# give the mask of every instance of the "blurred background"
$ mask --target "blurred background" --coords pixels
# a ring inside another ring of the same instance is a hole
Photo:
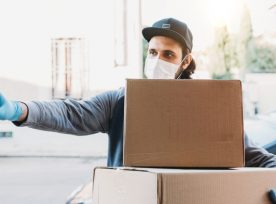
[[[193,55],[197,64],[197,69],[192,78],[199,79],[241,79],[243,84],[245,127],[257,144],[271,149],[276,140],[276,23],[276,0],[195,0],[191,1],[181,0],[103,0],[99,1],[89,0],[10,0],[0,2],[0,91],[9,99],[25,101],[72,97],[79,99],[90,97],[104,91],[124,86],[126,78],[142,78],[144,61],[148,45],[141,35],[141,29],[162,18],[173,17],[187,23],[193,33],[194,41]],[[78,186],[91,180],[93,165],[106,165],[107,145],[107,136],[103,134],[79,137],[16,127],[9,122],[0,122],[0,203],[65,203],[66,197]]]

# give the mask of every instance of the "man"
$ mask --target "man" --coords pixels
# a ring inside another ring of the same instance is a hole
[[[26,126],[38,129],[78,135],[86,135],[101,132],[109,134],[108,161],[107,166],[122,166],[124,103],[124,88],[118,90],[106,92],[86,100],[79,101],[71,99],[61,100],[55,100],[48,102],[35,101],[26,103],[10,101],[0,94],[0,120],[9,120],[18,126]],[[151,27],[145,28],[142,32],[144,37],[149,43],[148,54],[145,66],[145,73],[148,78],[154,78],[171,79],[175,78],[182,79],[190,79],[195,69],[195,64],[191,54],[193,44],[192,41],[192,34],[186,24],[170,17],[169,19],[163,19],[157,22]],[[276,167],[276,156],[267,152],[265,149],[256,146],[245,136],[245,154],[246,166],[257,167]]]

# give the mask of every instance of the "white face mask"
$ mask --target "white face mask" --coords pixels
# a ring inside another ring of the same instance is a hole
[[[173,79],[175,78],[175,74],[177,71],[180,65],[167,62],[158,58],[146,58],[145,67],[145,74],[148,79]]]

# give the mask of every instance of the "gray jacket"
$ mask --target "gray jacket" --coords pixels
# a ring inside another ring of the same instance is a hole
[[[61,100],[55,100],[47,102],[35,101],[26,103],[29,109],[27,120],[22,123],[14,123],[19,126],[26,126],[42,130],[52,131],[77,135],[87,135],[100,132],[109,134],[108,166],[121,166],[122,164],[123,123],[124,89],[120,89],[118,90],[105,92],[89,99],[79,101],[71,99]],[[257,146],[245,135],[245,159],[247,167],[276,167],[276,156],[267,152],[265,149]]]

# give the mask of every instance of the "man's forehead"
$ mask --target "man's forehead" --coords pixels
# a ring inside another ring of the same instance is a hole
[[[181,47],[179,43],[173,39],[168,37],[162,36],[154,36],[149,42],[149,49],[155,49],[170,50],[181,49]]]

